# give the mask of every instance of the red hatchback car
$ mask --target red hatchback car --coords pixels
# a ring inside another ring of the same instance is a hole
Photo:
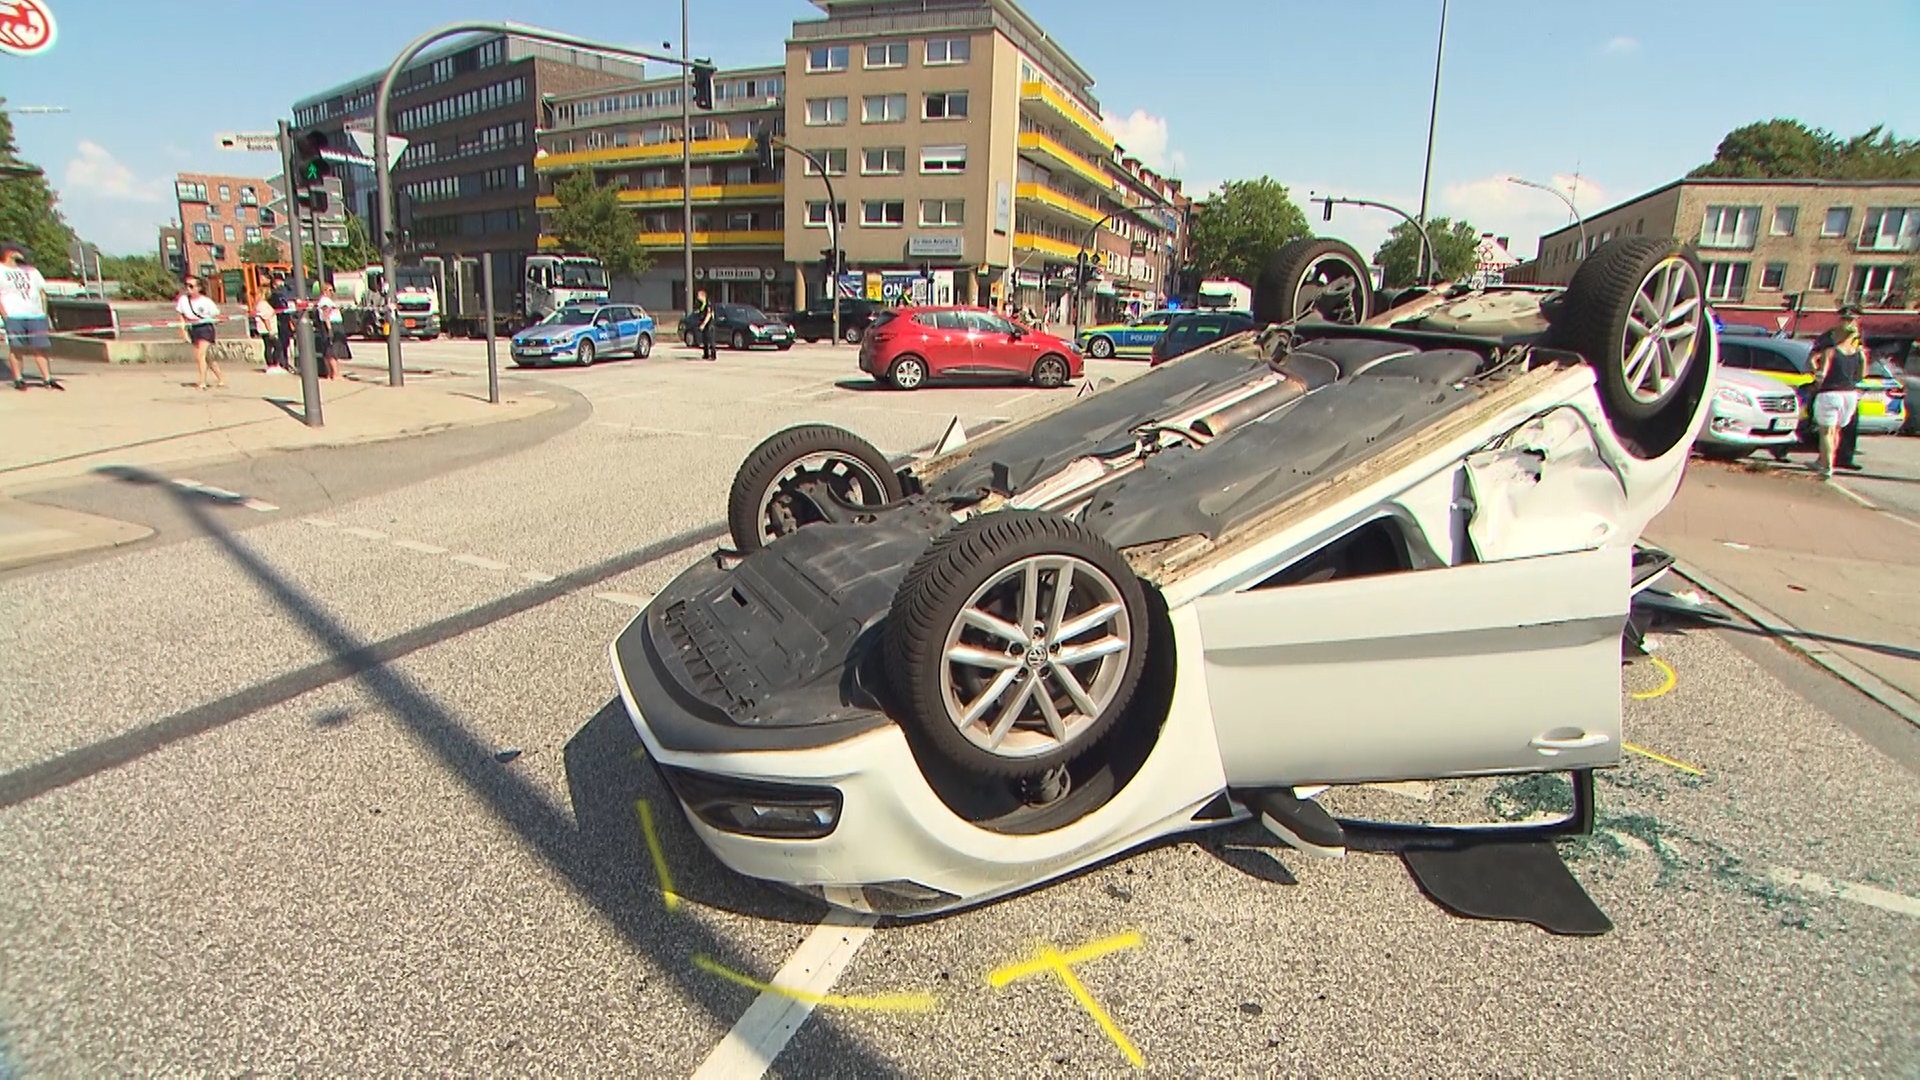
[[[1049,388],[1062,386],[1082,374],[1082,359],[1068,341],[1018,324],[985,309],[956,307],[900,307],[877,315],[862,343],[859,360],[861,370],[899,389],[910,390],[941,377],[1013,379]]]

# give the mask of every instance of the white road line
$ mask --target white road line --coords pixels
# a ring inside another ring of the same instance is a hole
[[[602,592],[594,594],[596,598],[610,603],[637,608],[645,608],[650,601],[651,598],[623,592]]]
[[[509,564],[475,555],[462,553],[451,556],[451,560],[468,565],[490,570],[506,570],[511,569]]]
[[[393,545],[403,549],[429,555],[444,555],[450,550],[445,547],[412,540],[393,540]]]
[[[369,540],[378,541],[388,539],[387,534],[379,531],[362,527],[344,527],[341,531],[346,534]]]
[[[231,501],[238,501],[244,497],[238,493],[222,488],[202,484],[197,489],[206,494],[219,498]]]
[[[1920,523],[1907,518],[1898,513],[1886,509],[1868,498],[1837,481],[1829,481],[1829,486],[1853,500],[1864,508],[1878,512],[1912,528],[1920,529]]]
[[[185,478],[174,478],[171,482],[175,486],[188,490],[202,490],[202,486],[198,481]]]
[[[339,523],[330,519],[310,516],[302,520],[314,526],[329,529],[338,527]]]
[[[760,994],[695,1072],[692,1080],[753,1080],[764,1075],[773,1061],[814,1009],[813,1003],[768,990]],[[872,933],[875,918],[834,910],[815,928],[771,981],[772,986],[813,996],[827,993]]]
[[[264,513],[276,512],[281,508],[277,505],[255,498],[245,498],[239,504],[248,509]]]
[[[554,581],[556,579],[555,575],[550,574],[538,571],[524,571],[521,575],[524,579],[534,583],[546,583]]]
[[[630,424],[611,421],[598,421],[600,426],[627,430],[643,434],[705,439],[712,440],[751,441],[755,437],[750,435],[704,432],[673,428],[667,428]]]
[[[1833,880],[1817,875],[1776,866],[1769,874],[1774,882],[1813,893],[1849,901],[1920,919],[1920,899],[1866,885]]]

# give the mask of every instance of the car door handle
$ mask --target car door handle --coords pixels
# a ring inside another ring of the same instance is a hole
[[[1594,748],[1604,745],[1612,741],[1611,736],[1603,732],[1583,732],[1576,734],[1564,734],[1557,731],[1544,733],[1533,738],[1528,745],[1546,756],[1556,755],[1562,752]]]

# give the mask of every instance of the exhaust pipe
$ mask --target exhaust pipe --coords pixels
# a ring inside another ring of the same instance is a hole
[[[1279,382],[1237,402],[1221,408],[1199,419],[1192,425],[1195,430],[1211,438],[1219,436],[1246,423],[1267,415],[1304,396],[1308,390],[1302,381],[1289,375]]]

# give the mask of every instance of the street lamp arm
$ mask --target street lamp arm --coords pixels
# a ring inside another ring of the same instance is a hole
[[[1310,194],[1309,201],[1330,204],[1341,204],[1354,205],[1384,210],[1398,215],[1415,228],[1421,240],[1425,262],[1435,270],[1438,269],[1437,252],[1423,223],[1405,211],[1393,205],[1370,200],[1343,197],[1315,196]]]
[[[815,168],[824,183],[828,196],[827,212],[830,246],[833,252],[828,282],[830,297],[833,343],[838,344],[841,339],[841,314],[839,281],[840,257],[839,231],[840,227],[838,202],[826,163],[811,151],[791,144],[768,133],[769,144],[782,150],[800,154]]]
[[[1514,176],[1507,176],[1505,181],[1518,185],[1541,190],[1553,195],[1566,205],[1578,228],[1580,238],[1581,256],[1584,259],[1587,249],[1587,237],[1583,219],[1571,197],[1556,187]]]

